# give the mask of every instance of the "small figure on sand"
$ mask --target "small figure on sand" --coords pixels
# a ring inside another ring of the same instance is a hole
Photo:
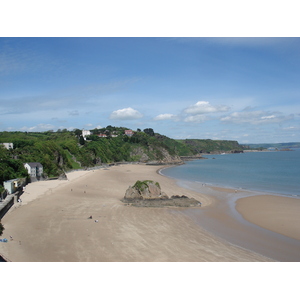
[[[92,219],[92,214],[91,216],[87,219]]]
[[[96,223],[98,223],[98,220],[95,220]]]

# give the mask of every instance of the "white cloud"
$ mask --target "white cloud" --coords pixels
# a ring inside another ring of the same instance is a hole
[[[257,125],[262,124],[279,123],[285,121],[293,119],[293,115],[285,115],[281,113],[277,112],[269,112],[257,110],[258,111],[252,111],[248,109],[240,112],[235,112],[225,117],[221,118],[221,121],[225,123],[235,123],[239,124],[246,123]]]
[[[72,110],[74,111],[70,111],[67,113],[71,116],[78,116],[79,114],[78,110]]]
[[[216,113],[221,112],[225,112],[229,110],[229,107],[224,105],[211,105],[209,102],[205,101],[198,101],[197,103],[189,107],[184,110],[185,113],[194,115],[201,114]]]
[[[112,112],[110,116],[110,119],[123,120],[130,120],[142,118],[143,116],[140,112],[130,107],[128,108],[120,109]]]
[[[261,119],[264,120],[268,120],[276,118],[276,116],[274,115],[270,115],[272,116],[262,116]]]
[[[186,122],[201,123],[206,121],[210,119],[208,117],[204,115],[198,114],[199,115],[189,116],[184,119],[185,123]]]
[[[157,116],[153,119],[156,120],[168,120],[176,118],[176,115],[170,114],[161,114]]]
[[[38,125],[30,127],[25,126],[21,128],[21,131],[33,131],[38,132],[52,130],[56,127],[55,126],[51,124],[38,124]]]
[[[283,130],[288,131],[298,131],[300,128],[295,126],[288,126],[290,127],[283,128]]]
[[[197,103],[188,107],[184,110],[182,115],[184,122],[188,122],[201,123],[211,119],[212,118],[206,115],[220,113],[228,111],[231,107],[224,105],[212,105],[207,101],[198,101]]]

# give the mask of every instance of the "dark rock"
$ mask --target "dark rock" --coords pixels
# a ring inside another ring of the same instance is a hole
[[[68,180],[67,176],[63,171],[63,173],[59,175],[58,180]]]
[[[144,181],[137,181],[134,185],[129,187],[126,192],[124,197],[121,201],[128,205],[142,207],[197,207],[201,206],[201,202],[198,201],[193,198],[189,198],[184,195],[180,196],[178,195],[174,195],[170,198],[163,192],[161,190],[160,186],[158,182],[154,182],[150,180]]]
[[[130,186],[127,190],[124,197],[126,199],[145,199],[143,200],[152,199],[159,199],[163,198],[164,199],[168,199],[168,196],[164,193],[161,192],[161,189],[159,184],[160,183],[149,180],[145,180],[147,181],[137,181],[134,186]]]

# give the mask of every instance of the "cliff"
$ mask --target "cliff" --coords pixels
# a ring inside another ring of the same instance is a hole
[[[193,152],[198,154],[201,153],[213,153],[215,154],[224,152],[233,153],[239,153],[243,152],[243,148],[237,141],[223,140],[198,139],[187,139],[185,140],[180,140],[180,142],[188,146]]]

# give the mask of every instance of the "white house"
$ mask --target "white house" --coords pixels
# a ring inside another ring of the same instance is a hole
[[[4,189],[6,189],[10,195],[11,194],[12,194],[16,192],[18,186],[17,183],[17,179],[11,179],[13,180],[8,180],[3,182]]]
[[[26,183],[26,179],[24,178],[19,178],[15,179],[9,180],[3,182],[4,189],[6,189],[10,195],[16,192],[18,188],[24,186]]]
[[[90,130],[82,130],[82,135],[85,139],[86,136],[92,135],[91,134]]]
[[[1,143],[5,148],[9,150],[9,149],[13,149],[13,143]]]
[[[43,172],[43,168],[42,164],[41,164],[37,162],[33,162],[29,163],[25,163],[24,166],[27,170],[30,177],[38,177],[42,176]]]

